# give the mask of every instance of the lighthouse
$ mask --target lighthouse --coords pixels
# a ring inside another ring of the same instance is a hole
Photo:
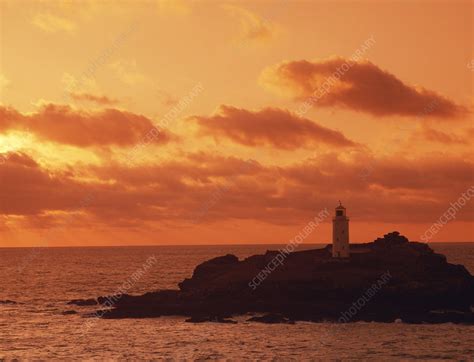
[[[333,233],[332,256],[335,258],[348,258],[350,254],[349,245],[349,220],[346,215],[346,209],[339,200],[339,205],[335,209],[335,215],[333,219]]]

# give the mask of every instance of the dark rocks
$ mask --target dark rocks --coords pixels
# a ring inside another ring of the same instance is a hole
[[[67,311],[63,311],[62,314],[65,315],[72,315],[77,314],[77,312],[73,310],[65,310]]]
[[[119,300],[123,298],[129,296],[126,294],[115,294],[113,295],[105,296],[101,296],[97,298],[98,303],[102,305],[108,305],[112,306],[113,305]]]
[[[0,304],[1,304],[8,305],[6,304],[13,305],[18,304],[18,303],[12,300],[0,300]]]
[[[192,323],[198,323],[211,322],[218,323],[233,324],[237,324],[237,321],[231,320],[233,319],[228,319],[224,317],[218,316],[194,316],[190,318],[185,320],[185,322]]]
[[[89,299],[76,299],[72,300],[67,303],[68,305],[87,306],[97,305],[98,303],[96,299],[91,298]]]
[[[270,313],[271,314],[266,314],[262,316],[256,316],[249,319],[247,321],[253,322],[257,322],[269,324],[276,324],[280,323],[289,324],[295,324],[295,321],[288,318],[280,314]]]
[[[426,244],[409,241],[397,232],[392,232],[371,243],[356,245],[349,259],[343,262],[332,258],[328,248],[299,251],[286,255],[282,263],[273,263],[279,252],[272,251],[262,255],[255,255],[240,261],[233,254],[212,259],[197,266],[192,277],[179,284],[181,290],[167,290],[147,293],[141,296],[125,295],[113,298],[114,303],[106,302],[112,297],[100,297],[99,302],[104,306],[113,307],[102,317],[107,318],[145,318],[172,315],[192,316],[190,322],[210,321],[215,316],[242,315],[248,313],[267,313],[262,317],[257,317],[253,321],[286,323],[292,320],[345,322],[366,321],[392,322],[396,320],[433,323],[448,321],[459,323],[472,323],[473,314],[470,308],[474,303],[474,277],[461,265],[450,264],[443,255],[437,254]],[[457,311],[442,314],[430,313],[436,310]]]
[[[193,275],[191,279],[186,279],[182,282],[178,284],[181,290],[185,290],[190,289],[197,285],[201,280],[205,280],[209,278],[209,276],[222,274],[224,272],[230,271],[234,267],[238,266],[239,262],[238,258],[234,255],[228,253],[227,255],[211,259],[197,266],[194,271]]]
[[[396,231],[389,233],[385,234],[383,238],[377,238],[374,242],[376,246],[382,245],[383,246],[388,247],[386,246],[399,245],[409,243],[409,240],[405,237],[401,235],[398,231]]]

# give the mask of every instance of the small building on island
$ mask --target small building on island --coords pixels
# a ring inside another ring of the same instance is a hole
[[[333,218],[333,231],[332,254],[333,258],[347,258],[350,256],[349,233],[349,219],[346,214],[346,209],[339,200],[339,205],[335,209],[335,215]]]

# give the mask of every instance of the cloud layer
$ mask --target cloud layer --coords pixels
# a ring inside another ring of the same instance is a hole
[[[48,104],[44,106],[37,112],[30,114],[23,114],[12,108],[0,106],[0,131],[7,132],[11,130],[26,131],[33,133],[39,138],[49,141],[81,147],[116,145],[121,146],[129,146],[141,141],[149,131],[155,128],[151,120],[144,116],[112,108],[98,111],[89,111],[77,110],[65,105]],[[170,141],[170,136],[161,130],[158,137],[153,138],[153,143],[164,143]]]
[[[265,108],[259,111],[252,111],[225,105],[221,105],[217,112],[211,116],[195,116],[191,118],[198,123],[201,129],[201,133],[217,137],[225,137],[237,143],[248,146],[270,145],[282,149],[295,149],[301,147],[315,146],[319,144],[324,144],[339,147],[355,146],[355,143],[345,137],[342,133],[319,125],[307,119],[299,117],[285,110],[274,108]]]
[[[4,162],[0,163],[0,215],[34,218],[35,222],[44,217],[50,222],[64,222],[64,213],[79,213],[89,224],[116,227],[158,225],[166,221],[190,226],[193,219],[204,223],[237,219],[255,220],[273,224],[297,224],[312,215],[315,210],[334,206],[338,199],[342,199],[358,212],[358,221],[407,222],[407,211],[411,222],[432,222],[472,184],[473,163],[459,158],[437,157],[416,160],[400,159],[375,159],[367,154],[361,153],[346,161],[335,152],[284,167],[268,166],[235,157],[225,157],[201,153],[188,154],[181,158],[153,165],[128,167],[114,163],[101,166],[81,166],[67,172],[56,171],[42,167],[30,156],[23,153],[11,153],[3,155]],[[474,213],[473,205],[466,205],[457,216],[458,220],[472,220]]]
[[[443,118],[451,118],[461,116],[467,113],[467,109],[451,100],[431,90],[406,84],[387,71],[383,70],[371,62],[356,62],[339,57],[321,61],[309,61],[305,60],[285,62],[266,68],[262,73],[260,80],[261,84],[272,90],[284,93],[296,99],[310,101],[314,106],[327,107],[338,107],[367,113],[377,116],[388,116],[392,115]]]
[[[104,95],[98,95],[90,93],[70,92],[70,95],[73,100],[78,101],[85,101],[95,103],[101,105],[111,105],[119,103],[117,99],[115,99],[108,97]]]

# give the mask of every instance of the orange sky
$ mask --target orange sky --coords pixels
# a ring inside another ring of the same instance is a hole
[[[417,241],[461,197],[465,203],[441,229],[429,236],[429,241],[473,241],[474,206],[467,192],[474,185],[473,166],[473,3],[469,1],[252,1],[24,1],[1,0],[0,5],[0,246],[273,243],[286,243],[325,207],[332,213],[340,198],[349,211],[351,242],[366,242],[394,229]],[[305,240],[311,243],[331,241],[330,218]]]

